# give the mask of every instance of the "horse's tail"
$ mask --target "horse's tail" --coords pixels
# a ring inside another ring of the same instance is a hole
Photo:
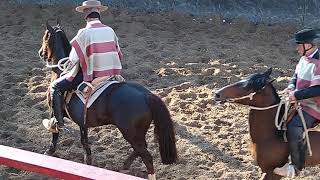
[[[159,148],[162,161],[162,163],[167,164],[171,164],[177,161],[177,151],[176,147],[175,134],[172,120],[169,111],[163,101],[157,96],[153,94],[151,94],[148,99],[150,101],[148,101],[151,107],[152,113],[152,117],[154,121],[155,127],[154,131],[157,138],[159,144]]]

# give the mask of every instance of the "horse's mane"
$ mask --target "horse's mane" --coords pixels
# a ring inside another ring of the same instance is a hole
[[[272,90],[273,96],[275,97],[276,101],[275,103],[279,103],[281,100],[278,94],[276,89],[273,85],[272,82],[273,80],[270,81],[271,78],[270,77],[263,74],[256,73],[258,74],[254,74],[249,77],[247,83],[245,85],[246,88],[253,89],[256,91],[258,91],[265,87],[265,86],[270,85]]]
[[[245,86],[248,88],[251,88],[256,90],[257,91],[261,90],[262,89],[267,86],[270,86],[271,88],[272,94],[275,99],[274,105],[275,104],[279,104],[281,100],[281,99],[276,89],[272,84],[273,80],[272,81],[269,75],[267,76],[264,74],[254,74],[248,78],[248,81]],[[279,113],[278,122],[280,122],[285,112],[285,107],[283,104],[282,106]],[[276,135],[278,136],[280,140],[281,139],[283,138],[283,131],[276,130]]]
[[[71,45],[63,29],[59,26],[55,26],[54,29],[55,30],[57,35],[59,34],[63,44],[65,48],[65,52],[68,54],[70,53],[71,49]]]
[[[274,95],[276,99],[276,103],[279,103],[281,100],[281,98],[280,98],[278,93],[277,92],[276,88],[271,84],[273,83],[270,83],[270,85],[272,89],[273,95]]]

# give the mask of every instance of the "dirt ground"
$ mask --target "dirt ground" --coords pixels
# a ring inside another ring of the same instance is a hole
[[[255,166],[248,150],[250,138],[248,132],[248,107],[233,104],[218,106],[214,105],[212,98],[214,90],[238,80],[252,73],[265,71],[269,67],[273,68],[273,77],[277,79],[274,84],[279,90],[284,88],[293,72],[298,59],[293,46],[288,46],[287,42],[298,28],[289,24],[268,25],[251,23],[244,19],[228,19],[224,22],[222,17],[196,17],[168,12],[161,13],[132,12],[125,10],[111,10],[103,15],[103,22],[114,28],[118,36],[125,58],[123,62],[123,76],[128,80],[137,81],[161,96],[168,106],[175,123],[179,162],[173,165],[161,165],[158,147],[153,141],[153,127],[148,132],[149,151],[153,154],[157,179],[259,179],[261,172],[259,168]],[[63,28],[71,39],[76,33],[78,29],[84,27],[85,23],[81,15],[76,13],[71,7],[54,6],[7,6],[1,0],[0,23],[0,124],[0,144],[23,149],[43,154],[52,137],[41,124],[42,119],[49,117],[45,99],[45,92],[49,83],[49,70],[44,68],[44,64],[37,55],[44,30],[42,26],[47,20],[54,25],[56,17],[61,18]],[[119,131],[113,126],[104,126],[91,129],[89,135],[95,166],[117,171],[132,150]],[[82,150],[79,131],[76,124],[68,121],[67,126],[72,130],[61,136],[57,153],[58,157],[82,163]],[[37,174],[0,166],[0,179],[52,179]],[[146,168],[139,158],[133,163],[129,174],[146,178]],[[319,166],[303,170],[300,178],[309,179],[320,179]]]

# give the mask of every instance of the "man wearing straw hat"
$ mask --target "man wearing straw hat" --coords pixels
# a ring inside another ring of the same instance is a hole
[[[295,37],[296,49],[299,55],[302,56],[299,61],[292,79],[289,85],[286,89],[289,95],[289,100],[293,103],[297,103],[298,100],[302,108],[305,121],[306,128],[310,128],[316,125],[320,119],[320,64],[319,51],[314,40],[319,38],[318,30],[309,28],[308,29],[304,29],[295,33]],[[305,165],[306,149],[306,142],[304,136],[304,125],[297,113],[287,125],[287,130],[288,144],[290,153],[291,161],[280,168],[275,168],[273,173],[283,176],[292,178],[298,175]]]
[[[123,56],[118,43],[118,39],[113,29],[101,23],[100,19],[101,17],[101,12],[105,11],[109,8],[102,5],[100,1],[94,0],[83,1],[82,6],[76,7],[76,11],[84,14],[84,19],[86,20],[87,24],[85,28],[79,30],[76,36],[71,41],[72,49],[69,56],[69,60],[73,65],[73,69],[67,74],[54,81],[52,85],[53,106],[53,110],[55,118],[42,120],[44,125],[50,132],[58,132],[64,127],[63,112],[64,92],[69,90],[76,89],[78,85],[84,81],[87,82],[92,82],[95,78],[104,77],[116,77],[113,79],[123,79],[120,74],[122,68],[121,63]]]

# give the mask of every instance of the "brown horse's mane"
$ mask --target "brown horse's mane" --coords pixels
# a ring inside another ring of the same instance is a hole
[[[54,31],[54,35],[59,37],[54,39],[56,40],[60,40],[61,42],[62,48],[63,46],[62,50],[63,49],[65,54],[69,55],[69,54],[71,50],[71,45],[64,31],[61,27],[62,26],[58,25],[53,27]],[[56,42],[55,44],[57,44]]]
[[[58,25],[59,26],[54,26],[53,28],[55,29],[56,33],[56,34],[60,34],[61,35],[61,39],[65,48],[67,48],[64,50],[68,53],[70,53],[71,49],[71,45],[63,29]]]
[[[256,91],[260,91],[265,87],[269,85],[272,89],[273,95],[275,97],[276,101],[275,103],[279,103],[281,100],[278,93],[277,92],[276,88],[274,87],[272,83],[275,80],[271,80],[270,76],[267,76],[263,74],[257,73],[250,76],[249,76],[247,81],[244,85],[245,88],[248,89],[252,89]]]
[[[279,94],[278,95],[276,88],[271,84],[273,83],[270,83],[274,97],[276,98],[276,103],[279,103],[281,100]]]

